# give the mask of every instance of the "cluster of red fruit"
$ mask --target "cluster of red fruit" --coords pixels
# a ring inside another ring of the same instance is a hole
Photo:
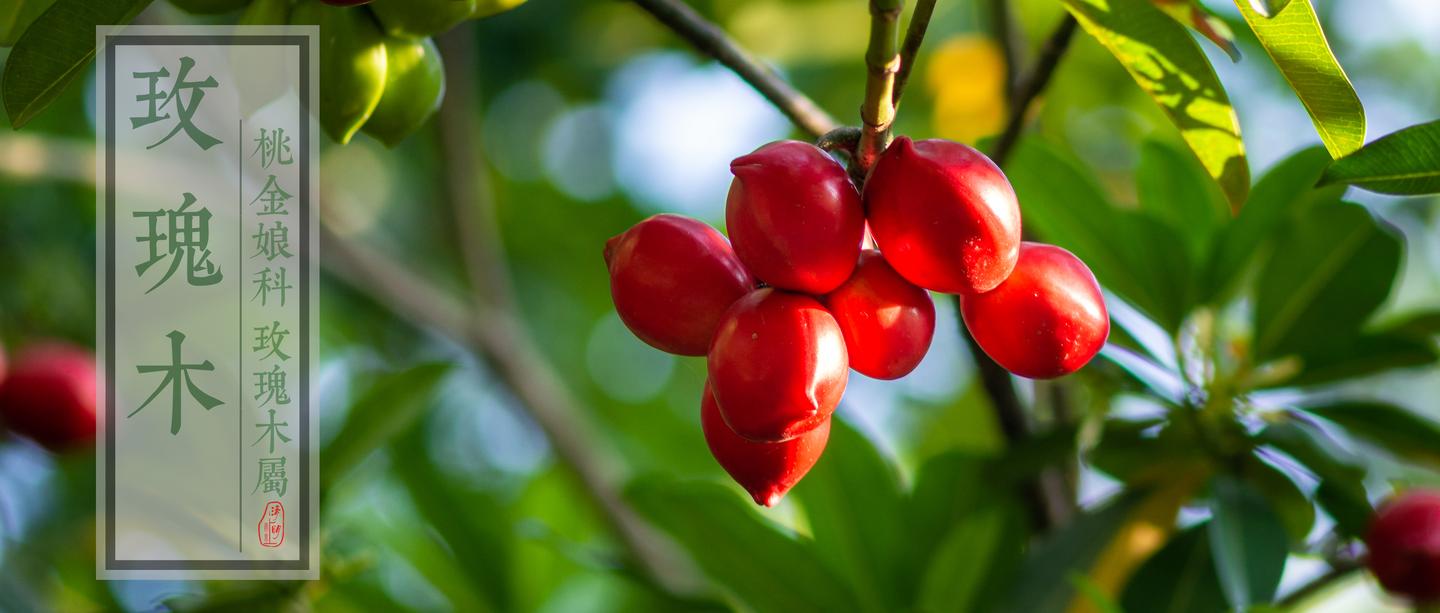
[[[622,320],[640,339],[659,349],[681,355],[707,355],[709,377],[702,403],[702,426],[715,459],[762,505],[771,506],[812,467],[825,447],[831,415],[842,397],[850,368],[873,378],[894,379],[911,372],[928,352],[936,314],[928,290],[962,295],[962,319],[986,354],[1017,375],[1034,378],[1056,377],[1078,370],[1098,352],[1109,334],[1108,316],[1096,279],[1080,260],[1059,247],[1021,241],[1021,217],[1014,192],[1001,170],[985,156],[967,145],[940,140],[914,142],[902,136],[878,158],[860,194],[842,166],[816,146],[796,141],[775,142],[733,161],[726,216],[731,241],[700,221],[674,215],[654,215],[606,243],[613,301]],[[867,226],[879,250],[865,249]]]
[[[53,451],[61,452],[84,448],[93,444],[96,425],[96,372],[93,357],[89,351],[61,343],[46,343],[31,347],[19,355],[15,364],[7,374],[4,356],[0,353],[0,426],[12,433],[28,438]]]
[[[1428,490],[1417,490],[1403,494],[1379,508],[1365,538],[1368,551],[1368,567],[1382,586],[1391,593],[1405,597],[1420,607],[1440,607],[1440,491]]]

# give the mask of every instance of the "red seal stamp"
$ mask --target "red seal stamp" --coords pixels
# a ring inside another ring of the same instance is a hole
[[[284,541],[285,526],[284,509],[280,501],[270,501],[266,505],[257,529],[260,546],[272,548],[280,546]]]

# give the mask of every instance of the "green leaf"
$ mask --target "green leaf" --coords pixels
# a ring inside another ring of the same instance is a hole
[[[1299,211],[1338,200],[1344,188],[1317,190],[1313,188],[1331,159],[1321,147],[1314,147],[1301,150],[1276,164],[1263,175],[1251,191],[1249,199],[1238,215],[1218,234],[1200,285],[1199,299],[1206,303],[1219,299],[1241,278],[1256,255],[1287,219]]]
[[[1136,176],[1139,204],[1142,210],[1169,224],[1187,244],[1194,262],[1203,262],[1215,231],[1229,219],[1229,211],[1223,196],[1193,156],[1163,141],[1147,140],[1142,146]]]
[[[1284,527],[1289,543],[1298,545],[1304,543],[1314,525],[1315,509],[1311,501],[1285,473],[1253,455],[1247,455],[1241,462],[1238,475],[1256,491],[1263,496]]]
[[[1073,573],[1086,573],[1102,550],[1110,543],[1118,529],[1123,525],[1137,503],[1144,499],[1144,491],[1130,490],[1107,502],[1103,507],[1079,515],[1059,530],[1031,547],[1017,573],[1016,578],[1003,606],[995,608],[1004,611],[1024,611],[1028,613],[1045,613],[1065,611],[1075,592],[1066,579]]]
[[[1140,86],[1165,112],[1212,178],[1220,185],[1232,208],[1238,209],[1245,200],[1250,181],[1238,119],[1218,79],[1203,52],[1182,26],[1146,0],[1063,0],[1066,7],[1086,30],[1114,55]]]
[[[0,47],[6,47],[14,45],[26,28],[54,2],[54,0],[11,0],[4,6],[0,6]]]
[[[1142,564],[1129,579],[1121,596],[1121,603],[1125,611],[1163,613],[1214,613],[1228,609],[1212,555],[1210,542],[1207,536],[1209,521],[1187,529],[1175,535],[1157,552]]]
[[[1244,0],[1236,0],[1236,4],[1262,46],[1305,106],[1326,148],[1332,157],[1339,158],[1359,149],[1364,143],[1365,129],[1365,114],[1359,98],[1329,46],[1316,14],[1309,0],[1298,0],[1286,3],[1270,2],[1269,11],[1258,11]]]
[[[1344,343],[1310,351],[1301,355],[1301,370],[1291,379],[1278,381],[1273,385],[1302,386],[1324,384],[1376,374],[1399,368],[1414,367],[1432,364],[1440,359],[1433,342],[1415,338],[1397,330],[1388,330],[1383,332],[1362,334]]]
[[[856,605],[863,609],[880,610],[903,597],[898,574],[902,526],[897,522],[876,519],[900,517],[902,503],[896,470],[864,436],[841,420],[832,420],[829,440],[823,457],[792,491],[803,507],[815,541],[815,550],[853,586],[860,600]]]
[[[1254,315],[1254,353],[1259,361],[1341,344],[1358,334],[1362,325],[1388,296],[1399,267],[1402,248],[1401,238],[1375,220],[1363,206],[1343,202],[1295,222],[1277,242],[1271,258],[1261,271],[1256,292]]]
[[[1359,537],[1364,534],[1373,511],[1363,486],[1363,481],[1366,471],[1357,458],[1340,448],[1312,426],[1293,418],[1268,426],[1257,435],[1257,440],[1289,456],[1299,462],[1320,481],[1315,497],[1316,502],[1335,520],[1341,532],[1351,537]]]
[[[1288,554],[1285,527],[1262,495],[1243,481],[1227,475],[1220,475],[1213,482],[1212,518],[1207,531],[1218,575],[1228,601],[1236,610],[1245,610],[1249,605],[1267,602],[1273,598],[1280,581]]]
[[[1263,16],[1269,18],[1276,16],[1290,4],[1291,0],[1249,0],[1251,9]]]
[[[916,609],[925,612],[972,611],[987,610],[994,593],[1018,566],[1023,556],[1026,532],[1024,525],[1025,510],[1012,501],[1003,500],[973,510],[957,518],[943,537],[935,545],[934,553],[921,568],[923,574],[919,583]],[[975,562],[984,559],[983,565]]]
[[[1065,248],[1086,262],[1102,285],[1119,294],[1167,330],[1174,332],[1186,315],[1192,273],[1184,241],[1176,231],[1157,219],[1141,212],[1118,210],[1111,206],[1089,172],[1072,159],[1031,138],[1022,142],[1015,150],[1007,167],[1007,174],[1020,200],[1025,203],[1023,210],[1025,227],[1042,239]]]
[[[129,24],[152,0],[58,0],[37,18],[18,40],[8,58],[3,75],[0,79],[0,93],[13,127],[18,129],[30,121],[63,92],[66,86],[80,75],[95,55],[96,27],[100,25]]]
[[[1323,184],[1351,184],[1364,189],[1385,194],[1410,195],[1440,193],[1440,120],[1406,128],[1380,138],[1351,154],[1337,160],[1325,171]]]
[[[1400,407],[1377,402],[1345,402],[1323,406],[1302,408],[1306,412],[1324,418],[1342,427],[1350,434],[1373,444],[1400,457],[1440,467],[1440,424]]]
[[[654,524],[668,533],[689,552],[708,577],[727,588],[759,613],[802,611],[837,611],[853,609],[856,601],[854,593],[843,581],[828,570],[812,547],[789,537],[757,514],[734,492],[718,484],[698,481],[682,481],[660,477],[641,477],[628,486],[626,494],[632,504]]]
[[[1180,23],[1194,30],[1215,44],[1226,53],[1232,61],[1239,62],[1241,57],[1233,32],[1222,18],[1217,16],[1199,0],[1152,0],[1156,6]]]
[[[1120,607],[1104,590],[1101,586],[1088,576],[1077,573],[1072,573],[1067,578],[1072,587],[1087,601],[1092,608],[1100,613],[1124,613]]]
[[[1412,314],[1386,327],[1387,332],[1413,339],[1428,340],[1440,335],[1440,311],[1425,311]]]
[[[379,375],[352,406],[340,431],[322,451],[320,463],[325,468],[321,474],[322,491],[343,476],[372,452],[408,428],[430,405],[435,388],[452,367],[448,363],[421,364],[398,372]]]

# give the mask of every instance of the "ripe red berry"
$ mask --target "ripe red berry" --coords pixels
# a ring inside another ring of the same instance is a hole
[[[963,144],[942,140],[913,141],[901,136],[881,155],[865,184],[865,205],[870,227],[889,264],[903,277],[921,287],[940,292],[967,294],[989,291],[1006,279],[1016,262],[1021,234],[1021,216],[1014,192],[1001,170],[980,152]]]
[[[850,279],[822,299],[824,304],[836,319],[844,337],[850,367],[863,374],[878,379],[895,379],[910,373],[925,356],[932,339],[935,321],[934,305],[927,291],[910,283],[898,275],[877,250],[864,250],[861,254],[856,268]]]
[[[864,215],[860,197],[844,168],[816,146],[798,141],[773,142],[731,162],[731,171],[735,175],[727,199],[726,223],[738,257],[760,280],[775,287],[819,295],[835,289],[849,277],[859,252],[864,229]]]
[[[713,335],[726,309],[755,286],[754,280],[737,258],[725,237],[706,224],[683,216],[662,214],[644,220],[606,243],[605,256],[610,276],[612,297],[620,318],[641,340],[661,350],[682,355],[706,355]]]
[[[830,420],[826,419],[816,427],[791,440],[775,443],[758,443],[749,441],[734,433],[724,422],[710,385],[707,380],[701,410],[701,424],[708,447],[717,461],[733,479],[749,492],[756,503],[771,508],[813,467],[825,448],[830,430]]]
[[[1069,252],[1056,246],[1027,242],[1020,245],[1018,261],[1008,279],[990,292],[962,296],[962,315],[967,328],[980,347],[999,364],[1017,375],[1037,379],[1058,377],[1082,368],[1102,347],[1108,337],[1109,319],[1099,285],[1086,265]]]
[[[1387,591],[1406,597],[1418,604],[1440,603],[1440,491],[1410,491],[1383,505],[1377,513],[1365,539],[1369,551],[1368,566],[1379,582]]]
[[[92,354],[87,350],[60,344],[49,344],[31,348],[18,356],[11,371],[0,385],[0,423],[15,433],[30,438],[55,452],[93,444],[96,424],[96,372]]]
[[[738,435],[754,442],[778,442],[792,439],[824,423],[841,400],[848,377],[847,353],[841,330],[832,315],[812,297],[766,288],[750,292],[727,311],[716,333],[708,355],[708,374],[725,423]]]

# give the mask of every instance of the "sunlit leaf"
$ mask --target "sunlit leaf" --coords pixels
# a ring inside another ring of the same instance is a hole
[[[1227,54],[1232,61],[1238,62],[1242,57],[1235,41],[1234,34],[1224,20],[1216,16],[1199,0],[1152,0],[1156,6],[1179,22],[1194,30],[1215,44]]]
[[[1254,355],[1264,360],[1341,344],[1354,335],[1389,294],[1399,268],[1402,240],[1391,230],[1383,226],[1362,206],[1341,202],[1293,223],[1278,241],[1269,262],[1263,267],[1257,284],[1254,314]]]
[[[26,124],[62,93],[66,86],[83,72],[95,55],[96,25],[128,24],[152,0],[58,0],[25,30],[9,55],[0,84],[0,93],[13,127],[18,128]]]
[[[1280,581],[1288,553],[1285,528],[1264,497],[1244,481],[1222,474],[1213,481],[1212,519],[1207,530],[1216,565],[1216,570],[1228,601],[1236,610],[1246,610],[1248,605],[1267,602],[1273,598]]]
[[[1346,157],[1336,160],[1325,172],[1323,182],[1327,184],[1342,183],[1381,193],[1404,195],[1428,194],[1440,192],[1440,120],[1409,127],[1380,138]]]
[[[638,510],[682,545],[710,578],[731,591],[758,612],[853,610],[857,601],[853,591],[838,577],[830,572],[810,545],[787,536],[755,512],[737,493],[715,483],[644,476],[627,487],[627,496]]]
[[[1380,447],[1400,457],[1440,466],[1440,424],[1397,406],[1375,402],[1346,402],[1320,406],[1303,408],[1306,412],[1322,417],[1342,427],[1350,434]]]
[[[1204,53],[1181,25],[1146,0],[1064,0],[1064,4],[1086,30],[1114,55],[1142,88],[1158,104],[1180,131],[1182,136],[1211,176],[1218,182],[1233,209],[1238,209],[1245,200],[1250,181],[1238,119],[1214,71]]]
[[[1285,9],[1286,6],[1290,4],[1291,0],[1248,0],[1250,7],[1256,12],[1265,17],[1270,18],[1275,16]]]
[[[1351,153],[1364,144],[1365,118],[1363,107],[1348,78],[1331,51],[1310,0],[1297,0],[1286,3],[1269,2],[1270,16],[1257,11],[1245,0],[1236,0],[1237,6],[1264,48],[1304,105],[1331,156],[1337,158]]]

